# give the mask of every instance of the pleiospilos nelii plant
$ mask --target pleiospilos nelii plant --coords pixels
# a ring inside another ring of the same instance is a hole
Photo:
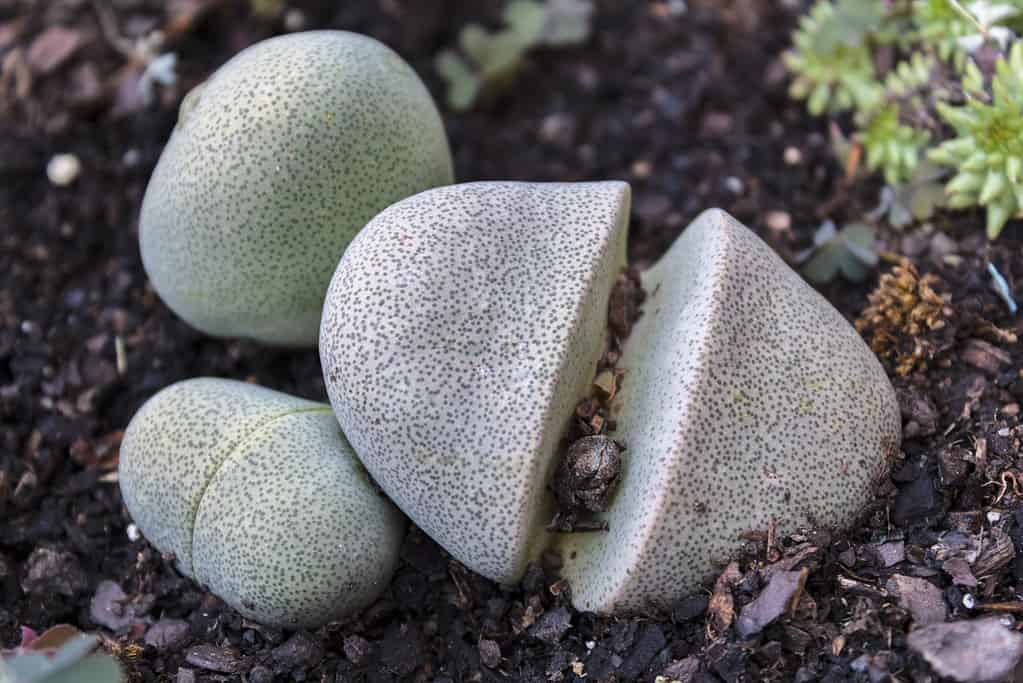
[[[620,486],[603,518],[607,533],[552,534],[553,494],[548,488],[575,405],[587,392],[603,350],[610,290],[624,267],[629,205],[629,186],[619,182],[563,184],[486,182],[432,189],[393,205],[372,220],[347,249],[328,291],[319,338],[327,391],[342,428],[375,480],[420,527],[471,569],[503,583],[518,580],[528,561],[552,544],[561,550],[576,607],[602,612],[637,610],[651,604],[664,605],[696,588],[715,560],[737,549],[741,529],[765,528],[773,517],[785,530],[806,523],[844,524],[860,509],[900,439],[900,420],[893,390],[878,360],[844,318],[753,234],[719,210],[703,213],[643,280],[649,298],[620,358],[625,382],[611,409],[626,447]]]
[[[119,476],[124,502],[137,525],[155,547],[174,556],[178,568],[246,616],[259,622],[292,628],[314,627],[367,606],[387,585],[396,564],[405,523],[401,514],[376,490],[342,434],[329,406],[237,381],[205,378],[179,382],[159,392],[138,411],[126,430],[120,453]]]
[[[248,337],[278,345],[315,346],[324,294],[339,257],[355,233],[377,212],[399,199],[453,180],[451,159],[444,127],[431,97],[413,70],[392,50],[370,37],[341,31],[313,31],[268,39],[242,51],[185,98],[176,127],[147,188],[139,226],[142,259],[153,286],[169,307],[194,327],[211,335]]]
[[[1017,0],[994,2],[983,0],[818,0],[801,22],[784,61],[793,75],[790,94],[806,101],[808,110],[815,115],[851,112],[857,132],[855,138],[865,151],[868,168],[881,172],[895,196],[926,159],[953,170],[945,184],[948,208],[985,207],[988,237],[996,238],[1009,218],[1023,216],[1023,91],[1023,51],[1017,35],[1023,24],[1023,5]]]
[[[251,619],[287,627],[314,627],[364,607],[387,585],[396,562],[405,520],[371,482],[359,459],[382,488],[421,528],[467,566],[492,579],[513,583],[546,547],[560,550],[576,607],[604,613],[666,604],[696,588],[715,562],[738,549],[740,531],[759,527],[846,523],[858,511],[899,441],[900,421],[892,389],[878,361],[848,323],[753,234],[719,210],[701,215],[660,262],[641,277],[647,296],[641,317],[620,351],[624,383],[609,407],[625,449],[620,471],[604,472],[600,504],[558,515],[551,485],[576,405],[589,394],[608,344],[609,306],[625,269],[630,190],[623,182],[559,183],[484,182],[417,190],[450,180],[450,158],[432,103],[407,66],[378,43],[350,34],[316,33],[269,41],[237,57],[182,105],[182,121],[151,181],[142,215],[142,256],[159,293],[200,329],[291,344],[317,339],[309,306],[325,297],[318,337],[330,407],[236,381],[203,378],[174,384],[148,401],[128,425],[120,453],[120,481],[127,509],[155,547],[174,556],[180,569]],[[313,273],[345,251],[328,290],[316,289]],[[604,439],[600,450],[619,457],[622,444]],[[399,200],[369,220],[385,194]],[[555,533],[567,529],[606,526],[607,532]],[[338,66],[343,78],[326,78]]]

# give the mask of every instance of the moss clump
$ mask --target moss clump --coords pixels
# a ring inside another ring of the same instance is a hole
[[[931,362],[950,347],[948,318],[953,315],[948,295],[939,294],[936,289],[939,283],[937,276],[930,274],[921,277],[912,263],[905,261],[895,267],[892,272],[882,275],[877,289],[869,295],[869,305],[855,323],[856,329],[867,338],[872,349],[896,375],[903,376],[915,370],[926,370]]]

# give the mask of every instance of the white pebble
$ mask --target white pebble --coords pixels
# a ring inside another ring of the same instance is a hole
[[[129,540],[133,542],[137,542],[141,537],[141,535],[136,524],[130,523],[127,527],[126,532]]]
[[[724,186],[726,190],[736,195],[742,194],[744,190],[744,186],[743,182],[740,178],[733,176],[729,176],[724,179]]]
[[[51,158],[46,169],[47,177],[53,185],[60,187],[64,187],[73,183],[79,176],[81,172],[81,163],[77,156],[73,154],[58,154]]]
[[[287,32],[296,32],[304,30],[307,23],[305,15],[300,10],[292,8],[286,11],[283,19],[284,27]]]
[[[789,146],[784,151],[783,160],[788,165],[796,165],[800,164],[802,160],[802,156],[801,152],[797,147]]]

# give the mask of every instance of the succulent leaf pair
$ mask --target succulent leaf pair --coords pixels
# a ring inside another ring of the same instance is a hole
[[[307,300],[323,300],[318,342],[330,407],[231,380],[196,379],[169,386],[144,405],[126,430],[119,467],[128,510],[155,547],[174,554],[181,569],[254,620],[291,627],[317,625],[364,607],[387,586],[405,525],[396,508],[375,489],[362,465],[396,505],[458,560],[491,579],[513,583],[546,547],[561,549],[577,608],[602,612],[636,611],[650,604],[664,605],[696,588],[715,560],[737,549],[739,531],[777,522],[783,530],[810,523],[842,524],[857,512],[899,441],[899,420],[892,389],[878,361],[846,321],[752,233],[719,210],[702,214],[642,281],[648,295],[642,316],[621,350],[624,383],[609,407],[627,446],[619,488],[601,517],[608,532],[557,535],[548,531],[555,500],[550,485],[576,405],[589,392],[607,341],[612,286],[625,267],[630,191],[627,184],[484,182],[416,191],[379,212],[333,259],[340,259],[326,294],[305,281]],[[299,168],[307,136],[319,132],[322,96],[335,86],[299,78],[308,90],[263,92],[239,69],[240,92],[257,92],[242,106],[213,97],[233,81],[218,72],[198,98],[149,188],[142,230],[148,260],[204,248],[204,239],[180,240],[167,234],[167,224],[211,239],[217,262],[203,258],[195,279],[184,269],[175,276],[193,285],[207,269],[246,267],[246,301],[275,302],[259,310],[246,334],[278,342],[295,320],[275,321],[286,279],[259,276],[266,263],[298,265],[322,244],[303,219],[333,227],[329,187],[396,166],[403,145],[412,153],[423,143],[384,136],[386,154],[327,160],[315,149],[310,165],[335,164],[312,206],[297,212],[291,199],[310,192],[264,175],[262,146],[231,163],[262,181],[243,185],[211,179],[194,211],[178,218],[158,207],[187,206],[192,179],[169,176],[175,157],[200,159],[204,149],[219,150],[211,131],[256,131],[281,110],[293,118],[271,149],[295,152],[290,173],[300,187],[314,172]],[[289,52],[302,36],[251,49],[281,51],[279,58],[250,62],[292,68],[331,62],[321,50],[356,56],[349,70],[392,55],[347,34],[314,33],[298,53]],[[374,107],[398,106],[370,79],[331,111],[349,113],[352,130],[373,130]],[[230,324],[245,325],[247,315],[218,292],[202,301],[205,326],[226,335],[216,311]],[[410,77],[402,67],[373,65],[373,78]],[[247,230],[237,216],[257,216]],[[428,128],[436,111],[422,106]],[[221,220],[231,229],[211,238]]]

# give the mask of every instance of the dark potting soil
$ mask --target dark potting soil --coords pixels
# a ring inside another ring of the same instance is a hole
[[[323,401],[325,393],[315,352],[287,352],[199,335],[169,313],[146,282],[137,253],[137,214],[144,186],[174,123],[179,98],[240,48],[284,29],[284,19],[260,20],[243,0],[0,0],[0,646],[16,645],[22,625],[40,630],[62,621],[105,634],[105,645],[124,662],[132,681],[485,681],[774,680],[935,680],[931,668],[906,642],[913,621],[973,619],[990,613],[1015,620],[1023,606],[1023,458],[1021,321],[992,290],[986,264],[993,263],[1023,299],[1023,230],[1013,224],[990,246],[979,213],[937,217],[934,229],[881,233],[886,253],[906,257],[950,296],[941,347],[925,366],[894,379],[907,426],[902,458],[853,529],[776,537],[772,529],[750,530],[741,560],[668,612],[614,620],[573,611],[553,556],[531,568],[519,586],[503,589],[469,572],[414,529],[405,541],[400,568],[385,595],[358,618],[309,633],[287,633],[250,623],[181,576],[142,539],[131,540],[116,483],[118,447],[124,425],[145,399],[173,381],[200,375],[232,376]],[[820,219],[858,220],[876,204],[877,185],[845,183],[828,147],[826,126],[788,100],[780,54],[803,3],[744,0],[674,2],[600,1],[592,37],[583,46],[533,53],[515,85],[477,112],[445,115],[460,179],[572,180],[622,178],[635,188],[630,257],[640,267],[656,258],[700,210],[719,205],[753,228],[789,261],[809,244]],[[494,22],[503,3],[424,0],[337,3],[294,0],[288,22],[366,32],[397,48],[443,97],[431,60],[467,21]],[[161,27],[178,59],[178,82],[147,104],[137,94],[141,66],[129,56],[131,41]],[[821,290],[852,321],[865,309],[877,275],[864,284],[835,280]],[[80,159],[81,175],[67,188],[49,183],[45,165],[58,152]],[[980,641],[971,654],[994,666],[1005,653],[987,652]]]

